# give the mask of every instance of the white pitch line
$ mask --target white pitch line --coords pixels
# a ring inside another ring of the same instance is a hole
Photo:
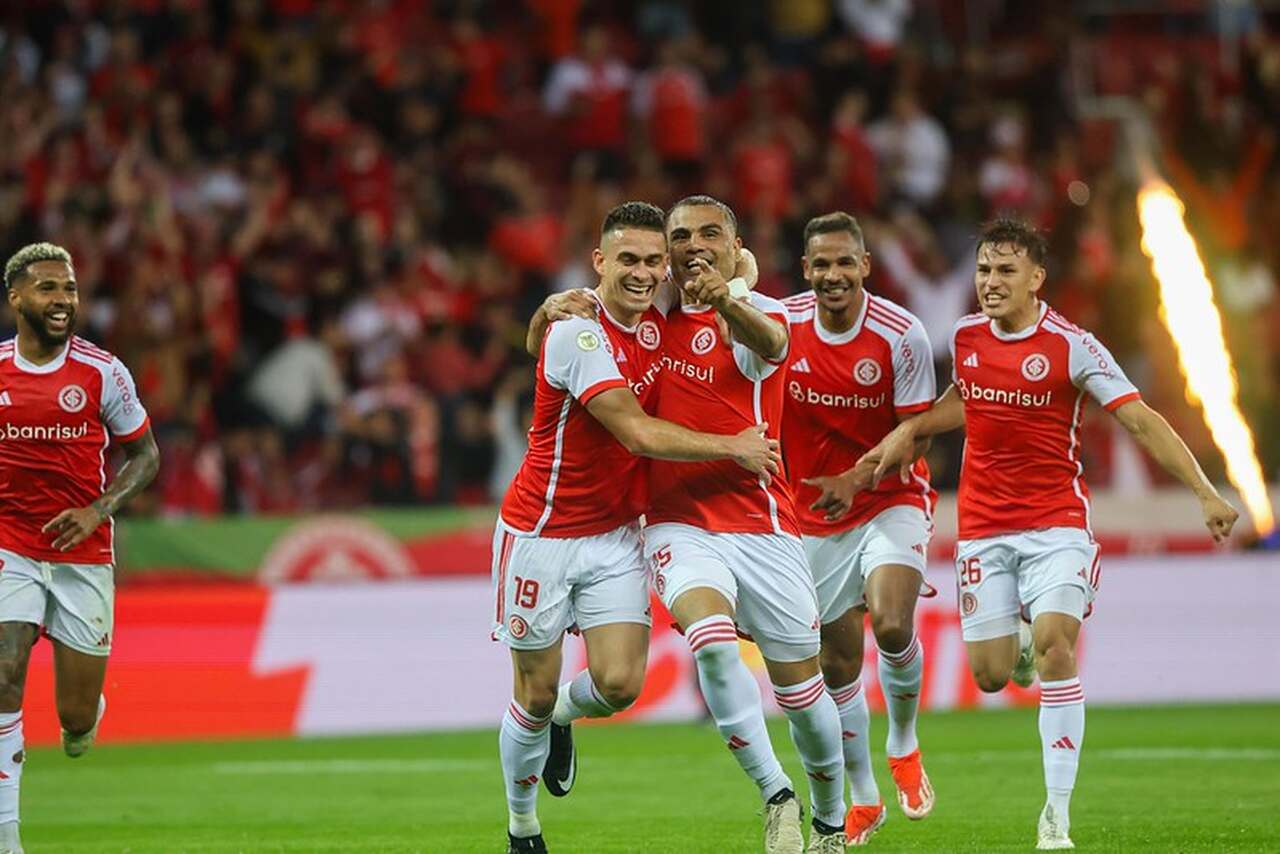
[[[213,763],[213,773],[236,775],[262,775],[374,773],[432,773],[486,769],[497,763],[482,760],[460,759],[340,759],[268,760]]]
[[[1280,749],[1254,748],[1204,748],[1178,747],[1090,749],[1087,744],[1081,754],[1092,759],[1124,761],[1280,761]],[[940,761],[945,763],[1025,760],[1042,756],[1039,751],[1016,750],[1012,751],[985,751],[970,753],[936,752],[924,754],[929,761]]]

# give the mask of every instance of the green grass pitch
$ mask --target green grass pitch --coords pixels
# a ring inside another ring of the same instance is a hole
[[[28,852],[270,852],[275,851],[502,852],[506,819],[493,730],[435,735],[100,747],[74,762],[49,749],[31,750],[22,789],[23,841]],[[1089,709],[1081,771],[1073,804],[1072,837],[1081,851],[1168,852],[1280,851],[1280,705]],[[539,794],[545,838],[554,854],[618,852],[759,852],[759,799],[709,725],[628,725],[579,727],[580,777],[574,793],[563,801]],[[1043,796],[1035,709],[926,714],[919,724],[926,762],[939,799],[933,815],[923,822],[908,822],[891,802],[888,823],[873,839],[869,851],[997,852],[1034,850],[1036,820]],[[781,720],[774,720],[771,734],[787,769],[798,783],[805,779]],[[884,719],[873,721],[876,771],[887,803],[894,792],[882,754]]]

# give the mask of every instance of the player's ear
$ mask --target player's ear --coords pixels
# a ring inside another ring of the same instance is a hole
[[[809,278],[809,264],[807,256],[807,253],[801,255],[802,274],[806,280]]]
[[[592,262],[593,268],[598,275],[603,276],[604,271],[605,257],[603,251],[598,247],[592,250]]]
[[[1031,291],[1036,294],[1041,288],[1046,278],[1047,273],[1044,265],[1038,265],[1033,272],[1031,283]]]

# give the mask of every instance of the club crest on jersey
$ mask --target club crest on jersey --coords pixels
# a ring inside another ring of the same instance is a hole
[[[1041,381],[1049,374],[1050,363],[1047,357],[1040,353],[1033,353],[1025,358],[1021,364],[1021,373],[1028,381]]]
[[[870,358],[863,358],[857,362],[853,370],[853,376],[860,384],[869,386],[874,384],[879,381],[882,375],[882,370],[878,362]]]
[[[646,349],[652,351],[657,349],[660,344],[661,337],[659,328],[657,324],[650,320],[645,320],[638,325],[636,331],[636,338],[638,343]]]
[[[82,386],[71,384],[63,387],[59,392],[57,399],[61,408],[68,413],[75,413],[81,411],[88,402],[88,396]]]
[[[527,634],[529,630],[528,625],[524,619],[517,615],[510,616],[508,628],[511,637],[518,640],[524,638]]]
[[[691,347],[694,353],[698,355],[704,355],[708,353],[716,346],[717,340],[717,335],[715,330],[710,327],[702,327],[692,336]]]
[[[600,347],[600,339],[594,332],[588,331],[583,331],[578,334],[576,341],[578,347],[582,350],[588,352],[594,351]]]

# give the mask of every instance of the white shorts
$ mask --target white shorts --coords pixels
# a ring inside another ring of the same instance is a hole
[[[75,650],[92,656],[106,656],[110,653],[113,628],[114,587],[113,570],[111,564],[76,564],[41,561],[0,549],[0,622],[24,622],[42,626],[49,636]]]
[[[496,608],[493,637],[513,649],[533,650],[551,647],[571,627],[583,630],[614,623],[651,624],[648,588],[640,525],[636,522],[602,534],[572,538],[534,537],[515,533],[499,519],[493,538],[492,575],[495,588]]]
[[[827,536],[803,536],[803,547],[812,574],[824,624],[832,622],[854,607],[864,605],[865,581],[877,567],[892,564],[909,566],[924,575],[927,549],[932,530],[931,522],[921,509],[906,504],[886,509],[859,526]]]
[[[1068,613],[1082,620],[1096,592],[1100,574],[1100,550],[1087,531],[1078,528],[1060,527],[958,542],[956,551],[957,591],[964,641],[985,640],[1017,633],[1019,616],[1023,605],[1030,609],[1032,619],[1045,611]],[[1079,596],[1046,595],[1063,588],[1077,588]]]
[[[819,623],[817,599],[799,538],[783,534],[715,533],[684,524],[664,523],[645,528],[645,550],[653,576],[654,588],[668,609],[682,593],[697,587],[710,587],[725,596],[735,608],[735,622],[754,639],[765,659],[780,662],[802,661],[817,655],[819,648]]]

